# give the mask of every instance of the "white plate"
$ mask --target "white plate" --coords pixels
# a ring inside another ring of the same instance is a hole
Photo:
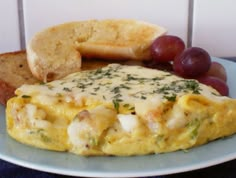
[[[6,134],[4,107],[0,106],[0,158],[9,162],[26,167],[53,173],[75,176],[94,177],[132,177],[149,176],[169,174],[188,171],[206,167],[228,161],[236,158],[236,135],[224,139],[220,139],[202,146],[191,149],[187,152],[180,151],[171,153],[144,156],[126,157],[83,157],[68,153],[55,152],[42,150],[24,145],[13,140]],[[228,84],[230,88],[230,96],[236,99],[236,85],[235,81],[236,73],[236,63],[215,58],[212,59],[218,61],[226,67],[228,75]]]

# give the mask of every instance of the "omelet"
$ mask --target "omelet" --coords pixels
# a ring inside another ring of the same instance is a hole
[[[19,142],[43,149],[70,152],[80,155],[92,156],[93,155],[111,155],[120,156],[143,155],[161,153],[187,149],[204,144],[212,140],[234,134],[236,131],[236,100],[228,97],[222,96],[215,90],[192,79],[184,79],[167,72],[147,68],[139,66],[132,66],[117,64],[112,64],[98,69],[84,71],[71,74],[62,79],[46,83],[31,85],[24,85],[16,90],[16,96],[8,101],[6,111],[7,131],[10,136]]]

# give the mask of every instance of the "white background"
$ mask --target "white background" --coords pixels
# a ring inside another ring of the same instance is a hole
[[[223,57],[236,57],[236,47],[235,43],[236,39],[236,0],[194,0],[194,2],[191,0],[18,0],[0,0],[0,53],[14,51],[24,49],[25,45],[34,34],[44,28],[61,23],[72,21],[91,19],[118,18],[129,18],[146,21],[166,27],[169,33],[180,37],[189,45],[201,47],[207,50],[212,56]],[[18,2],[22,3],[23,12],[19,14]],[[19,22],[19,18],[22,25],[20,29]]]

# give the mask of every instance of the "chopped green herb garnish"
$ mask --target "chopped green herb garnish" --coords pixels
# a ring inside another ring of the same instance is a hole
[[[136,107],[133,107],[129,108],[129,110],[134,110],[135,108]]]
[[[186,89],[192,90],[194,94],[200,94],[200,93],[199,89],[200,91],[199,83],[197,81],[193,80],[187,80],[186,79],[185,84]]]
[[[189,126],[191,139],[195,139],[196,138],[198,134],[198,130],[200,126],[200,120],[199,119],[195,119],[191,121],[187,126],[188,128]]]
[[[69,88],[67,87],[64,87],[63,90],[68,92],[73,91]]]
[[[147,98],[145,96],[141,96],[141,99],[145,100]]]
[[[51,140],[48,136],[44,135],[46,134],[41,133],[40,135],[41,139],[43,142],[48,142],[46,143],[51,142]]]
[[[22,95],[22,98],[31,98],[31,96],[27,95]]]
[[[120,88],[129,89],[130,89],[130,87],[124,84],[122,84],[121,83]]]
[[[130,104],[124,104],[123,107],[130,107]]]
[[[120,94],[116,94],[113,98],[117,99],[118,101],[118,97],[119,98],[123,96]]]
[[[95,92],[99,90],[101,88],[99,87],[95,87],[94,90]]]
[[[110,91],[114,93],[116,93],[114,94],[120,93],[120,87],[115,87]]]
[[[99,69],[95,70],[94,74],[97,75],[97,74],[101,74],[102,73],[102,69],[100,67]]]
[[[171,94],[173,95],[168,96],[170,95],[164,95],[164,98],[168,100],[168,101],[172,101],[172,102],[176,101],[176,94]]]
[[[120,104],[119,101],[115,100],[112,100],[115,110],[116,108],[117,114],[119,111]]]

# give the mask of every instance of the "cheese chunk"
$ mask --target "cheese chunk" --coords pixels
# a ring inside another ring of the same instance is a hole
[[[167,152],[190,148],[224,136],[230,135],[236,132],[236,100],[226,97],[220,96],[217,91],[192,79],[184,79],[169,73],[139,66],[131,66],[115,64],[111,64],[105,67],[93,70],[84,71],[72,74],[60,80],[56,80],[48,83],[32,85],[23,85],[15,91],[17,96],[8,101],[7,108],[7,130],[10,136],[23,143],[46,149],[61,151],[68,151],[82,155],[120,155],[124,156],[133,155],[140,155]]]

